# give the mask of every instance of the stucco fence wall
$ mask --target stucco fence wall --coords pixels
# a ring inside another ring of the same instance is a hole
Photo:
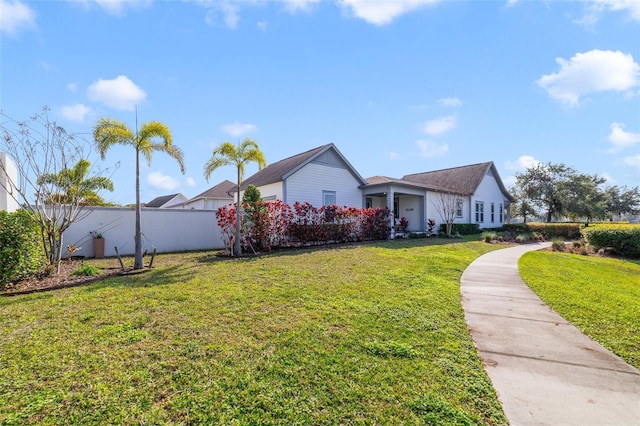
[[[147,249],[150,254],[155,247],[158,253],[197,250],[220,249],[224,246],[214,210],[152,209],[142,208],[141,218],[143,250]],[[89,231],[98,231],[105,237],[105,256],[116,256],[115,246],[121,255],[133,255],[135,248],[134,244],[135,226],[135,209],[125,208],[97,207],[91,208],[87,207],[83,211],[82,216],[86,212],[90,212],[87,216],[74,223],[63,234],[63,257],[66,257],[66,247],[70,244],[80,248],[74,255],[89,257],[94,257],[92,238]]]

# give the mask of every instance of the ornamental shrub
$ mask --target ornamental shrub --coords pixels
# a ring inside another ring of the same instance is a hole
[[[12,213],[4,211],[0,211],[0,289],[4,289],[8,283],[31,276],[40,270],[46,263],[46,257],[43,248],[39,226],[27,212],[22,210]]]
[[[458,234],[459,235],[465,235],[480,234],[479,224],[475,223],[454,223],[452,225],[451,234],[454,235]],[[446,235],[446,224],[442,223],[440,226],[440,235]]]
[[[640,258],[640,225],[598,225],[588,227],[583,229],[583,235],[588,244],[596,250],[608,248],[612,250],[619,255],[632,258]]]
[[[581,238],[581,231],[584,225],[580,223],[551,223],[531,222],[527,223],[506,224],[502,227],[507,231],[512,232],[517,234],[522,233],[530,233],[542,236],[546,240],[551,240],[557,238],[561,238],[567,240],[575,240]]]

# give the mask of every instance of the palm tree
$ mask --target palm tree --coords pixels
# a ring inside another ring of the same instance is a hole
[[[49,173],[38,177],[38,185],[50,185],[60,191],[49,195],[47,202],[50,204],[75,204],[83,206],[96,205],[105,205],[104,200],[98,195],[98,191],[103,190],[113,191],[114,187],[112,181],[106,177],[98,176],[87,178],[91,165],[89,161],[81,158],[72,169],[64,169],[57,173]]]
[[[141,229],[140,177],[140,154],[144,155],[149,166],[151,165],[151,158],[154,151],[165,152],[177,161],[183,175],[185,171],[182,152],[179,148],[172,144],[172,138],[170,130],[164,123],[156,121],[145,122],[134,132],[127,127],[125,123],[109,118],[100,118],[94,129],[94,138],[102,159],[104,160],[106,153],[111,146],[118,144],[131,146],[135,149],[136,157],[136,182],[135,186],[136,196],[135,251],[134,269],[143,269],[143,259]]]
[[[235,165],[237,170],[237,192],[235,246],[234,250],[236,255],[241,255],[241,250],[240,231],[241,227],[240,214],[240,185],[244,176],[245,168],[245,164],[249,162],[254,162],[258,164],[259,170],[266,166],[266,161],[256,142],[247,137],[241,142],[237,146],[229,142],[224,142],[217,146],[213,151],[212,156],[205,165],[204,174],[207,182],[213,171],[222,166],[231,165]]]

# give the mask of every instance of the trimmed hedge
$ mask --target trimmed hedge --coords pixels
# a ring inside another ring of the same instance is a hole
[[[0,210],[0,289],[4,289],[8,283],[33,275],[41,269],[46,263],[46,259],[41,240],[39,227],[27,212],[21,211],[10,213]]]
[[[623,256],[633,258],[640,258],[640,225],[598,225],[585,228],[583,234],[586,241],[597,250],[606,248],[611,249],[616,253]]]
[[[525,223],[505,224],[503,227],[504,230],[518,234],[527,233],[536,233],[542,235],[547,240],[558,238],[562,238],[568,240],[576,240],[581,238],[582,232],[583,224],[579,223],[546,223],[534,222],[532,223]]]
[[[451,234],[454,235],[458,234],[465,235],[480,234],[479,224],[475,223],[454,223],[452,225]],[[440,224],[440,235],[446,235],[446,224]]]

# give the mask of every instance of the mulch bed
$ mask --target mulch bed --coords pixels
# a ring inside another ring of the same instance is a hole
[[[85,285],[99,281],[111,276],[133,274],[147,271],[149,269],[135,270],[132,268],[102,268],[102,274],[95,276],[72,275],[72,272],[82,266],[82,261],[77,260],[69,261],[61,261],[60,273],[48,276],[34,276],[24,280],[9,284],[1,295],[7,296],[11,296],[52,290]]]

